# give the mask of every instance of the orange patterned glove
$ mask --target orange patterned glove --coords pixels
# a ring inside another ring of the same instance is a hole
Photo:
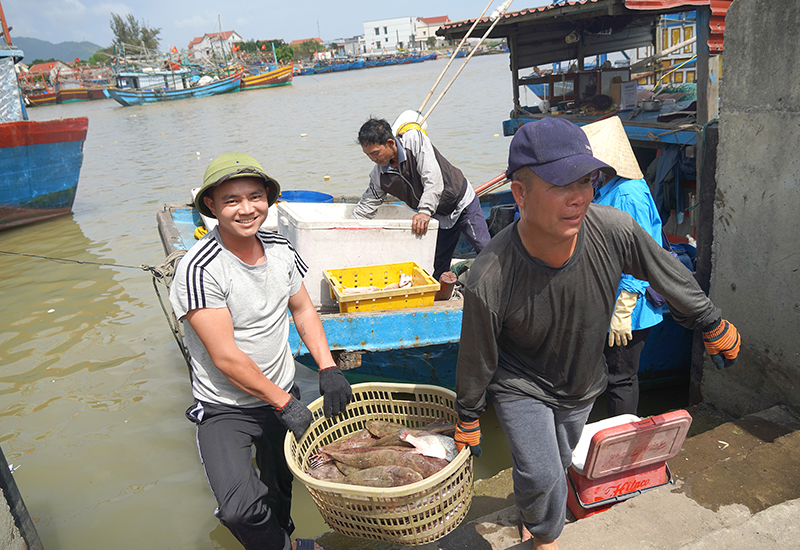
[[[482,436],[481,435],[479,420],[465,421],[458,419],[454,439],[459,453],[464,447],[469,446],[473,456],[480,457],[482,452],[480,445]]]
[[[702,332],[703,342],[713,362],[718,369],[726,368],[737,362],[741,341],[739,333],[733,324],[723,319],[720,319],[709,326]]]

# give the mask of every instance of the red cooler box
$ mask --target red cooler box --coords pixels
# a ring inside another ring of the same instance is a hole
[[[633,415],[621,415],[586,425],[573,455],[573,464],[567,469],[568,489],[568,507],[576,518],[580,519],[607,509],[614,504],[638,495],[648,490],[673,482],[666,460],[673,458],[680,450],[692,421],[688,411],[678,410],[641,420]]]

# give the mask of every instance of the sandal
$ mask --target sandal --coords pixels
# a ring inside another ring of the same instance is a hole
[[[311,539],[295,539],[296,545],[296,550],[315,550],[315,541]],[[324,546],[323,549],[324,550]]]

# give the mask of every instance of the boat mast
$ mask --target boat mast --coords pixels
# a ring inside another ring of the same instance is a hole
[[[218,36],[222,53],[224,66],[227,68],[228,63],[227,58],[225,54],[225,45],[223,41],[222,34],[221,17],[218,13],[218,18],[219,34]]]
[[[6,19],[3,11],[2,4],[0,4],[0,20],[2,23],[2,27],[3,37],[7,46],[12,46],[12,43],[10,35],[9,28],[7,25]]]

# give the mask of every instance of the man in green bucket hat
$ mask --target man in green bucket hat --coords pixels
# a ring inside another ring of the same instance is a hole
[[[296,365],[288,342],[288,308],[301,339],[319,367],[319,389],[324,398],[324,413],[329,417],[343,413],[353,392],[332,358],[322,324],[302,281],[307,267],[287,239],[275,233],[260,230],[270,206],[279,198],[280,186],[251,155],[230,152],[213,160],[206,170],[203,184],[195,198],[195,205],[202,214],[217,219],[218,224],[187,252],[176,269],[170,293],[171,306],[184,327],[186,346],[190,355],[194,403],[185,413],[196,425],[198,449],[205,473],[218,504],[215,514],[246,549],[302,550],[321,547],[308,540],[289,541],[294,526],[290,516],[292,477],[283,452],[283,440],[290,429],[299,440],[312,421],[312,412],[300,402],[300,392],[294,382]],[[256,468],[251,458],[253,445],[255,449]]]

